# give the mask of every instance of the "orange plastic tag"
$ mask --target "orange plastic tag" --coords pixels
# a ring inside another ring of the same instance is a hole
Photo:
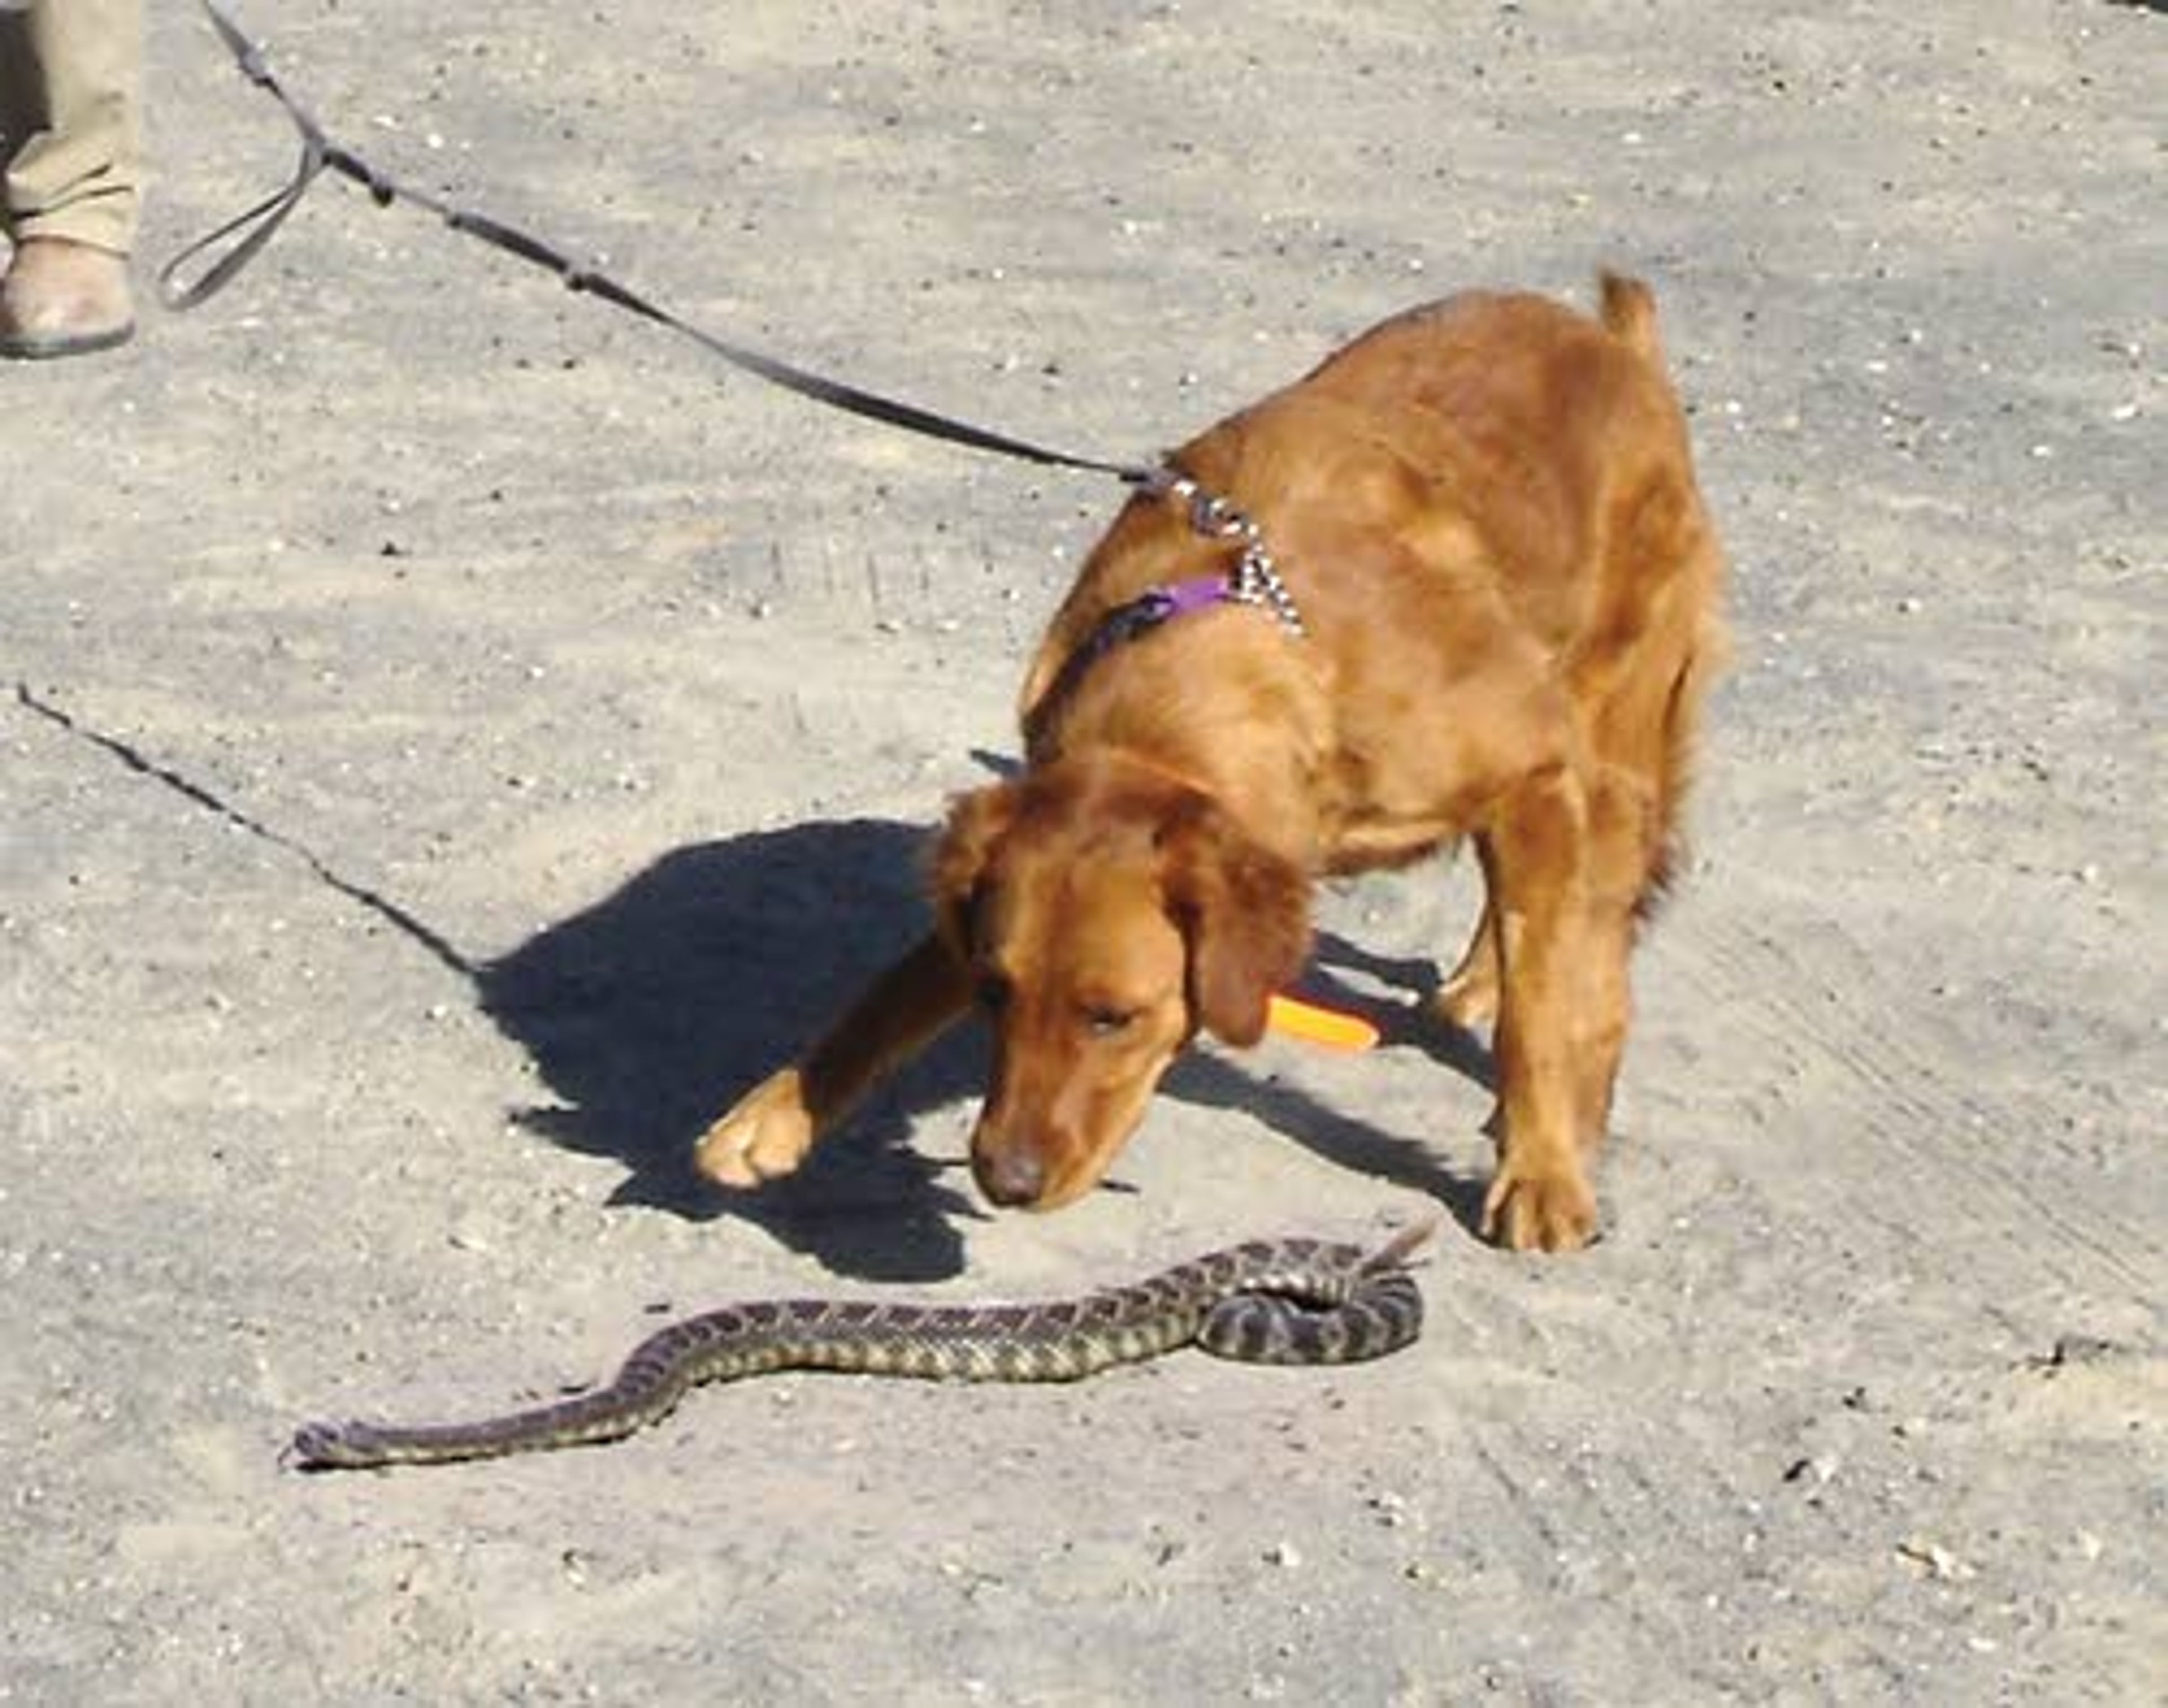
[[[1379,1043],[1380,1034],[1376,1027],[1359,1016],[1326,1008],[1285,995],[1275,995],[1269,1000],[1268,1026],[1282,1034],[1331,1048],[1352,1052],[1366,1051]]]

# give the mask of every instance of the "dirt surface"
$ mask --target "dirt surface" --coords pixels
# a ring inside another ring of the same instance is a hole
[[[1691,882],[1645,950],[1600,1247],[1571,1260],[1512,1260],[1475,1239],[1486,1093],[1409,1012],[1471,910],[1464,867],[1349,886],[1327,904],[1324,970],[1387,1021],[1389,1047],[1357,1060],[1279,1042],[1182,1069],[1104,1192],[1049,1219],[988,1213],[962,1169],[976,1049],[945,1052],[789,1186],[733,1204],[691,1178],[687,1141],[915,927],[911,851],[943,798],[1014,751],[1009,704],[1027,645],[1119,492],[868,427],[780,395],[431,223],[328,183],[228,294],[110,358],[0,373],[0,1359],[7,1544],[0,1564],[0,1698],[56,1701],[2160,1701],[2168,1650],[2163,868],[2168,19],[2140,7],[1991,0],[1815,6],[741,4],[454,8],[263,0],[246,17],[327,122],[393,170],[536,227],[713,326],[989,423],[1113,456],[1145,456],[1282,381],[1385,313],[1467,283],[1523,283],[1585,299],[1600,260],[1653,280],[1736,572],[1737,667],[1714,707]],[[1345,1373],[1262,1372],[1185,1354],[1071,1389],[967,1389],[810,1376],[700,1392],[662,1428],[610,1449],[378,1477],[282,1471],[281,1443],[311,1415],[473,1414],[601,1375],[659,1313],[783,1292],[965,1299],[1070,1293],[1256,1233],[1373,1236],[1441,1205],[1423,1342]],[[266,188],[290,144],[189,8],[152,8],[153,259]]]

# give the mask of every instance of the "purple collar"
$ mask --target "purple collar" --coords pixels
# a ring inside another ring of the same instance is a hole
[[[1066,659],[1051,689],[1040,702],[1041,712],[1064,699],[1082,676],[1104,655],[1148,634],[1172,619],[1228,604],[1253,606],[1267,613],[1294,639],[1305,638],[1305,626],[1254,521],[1225,501],[1204,492],[1196,483],[1169,468],[1161,490],[1187,507],[1192,528],[1210,538],[1239,540],[1242,548],[1231,571],[1151,587],[1108,613]]]
[[[1156,586],[1108,612],[1071,655],[1063,673],[1065,677],[1077,675],[1104,655],[1155,629],[1171,620],[1238,601],[1235,584],[1224,576],[1191,578],[1169,586]]]
[[[1175,584],[1152,587],[1105,620],[1110,623],[1123,613],[1131,613],[1129,619],[1137,633],[1176,618],[1199,613],[1215,605],[1235,602],[1235,587],[1229,579],[1220,575],[1192,578]]]
[[[1210,492],[1171,463],[1162,465],[1155,490],[1184,507],[1192,531],[1208,538],[1239,542],[1241,549],[1219,598],[1265,607],[1291,637],[1303,639],[1306,630],[1300,612],[1280,575],[1257,522],[1227,500]],[[1191,582],[1151,591],[1146,599],[1157,593],[1177,602],[1168,614],[1198,608],[1219,600],[1193,592]]]

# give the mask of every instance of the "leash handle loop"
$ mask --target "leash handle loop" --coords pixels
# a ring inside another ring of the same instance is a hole
[[[300,204],[311,183],[329,162],[316,140],[305,135],[294,175],[289,183],[173,254],[158,272],[156,282],[159,298],[169,311],[181,312],[195,308],[218,293],[267,246],[281,225]],[[215,258],[193,280],[184,277],[187,268],[200,256],[215,253]],[[220,246],[237,234],[244,234],[221,253]]]

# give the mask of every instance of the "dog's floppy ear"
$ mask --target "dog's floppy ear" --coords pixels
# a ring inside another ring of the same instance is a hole
[[[1014,820],[1017,809],[1017,785],[1004,782],[960,795],[952,802],[948,824],[934,845],[928,864],[928,882],[939,928],[956,952],[967,957],[970,950],[970,915],[991,852]]]
[[[1270,996],[1299,972],[1307,957],[1310,937],[1309,879],[1299,866],[1256,841],[1214,803],[1202,801],[1162,830],[1166,894],[1188,943],[1189,995],[1193,1017],[1217,1037],[1237,1048],[1255,1044],[1266,1030]]]

